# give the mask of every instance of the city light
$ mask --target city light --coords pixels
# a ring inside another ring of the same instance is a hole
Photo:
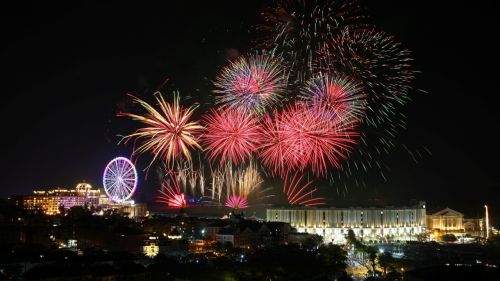
[[[486,232],[486,238],[488,241],[489,237],[489,229],[490,231],[489,221],[488,206],[486,205],[484,205],[485,209],[485,216]]]

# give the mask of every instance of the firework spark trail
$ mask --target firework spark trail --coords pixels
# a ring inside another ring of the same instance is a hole
[[[184,192],[182,193],[178,183],[177,177],[173,171],[168,172],[168,177],[163,182],[161,187],[158,191],[159,194],[156,199],[156,202],[168,204],[166,205],[170,208],[183,208],[188,207]]]
[[[317,188],[309,188],[313,181],[309,181],[301,186],[303,178],[302,174],[300,177],[298,173],[295,173],[292,178],[288,180],[289,176],[285,177],[283,188],[283,192],[286,196],[287,200],[289,204],[294,205],[310,206],[325,205],[326,199],[322,197],[312,197],[317,192]]]
[[[234,167],[229,164],[219,167],[214,171],[212,173],[212,194],[213,198],[218,197],[219,203],[222,198],[228,199],[232,196],[238,196],[247,200],[247,203],[254,203],[268,197],[267,193],[271,189],[263,189],[262,185],[264,181],[259,172],[257,164],[253,161],[251,161],[245,166],[240,166]]]
[[[218,201],[220,203],[222,199],[222,195],[224,194],[223,188],[226,186],[224,182],[225,180],[225,174],[221,168],[219,167],[220,168],[211,171],[212,182],[211,187],[212,196],[212,200],[217,199],[217,203]]]
[[[355,143],[354,138],[359,135],[354,129],[357,122],[344,120],[331,120],[324,108],[319,107],[311,108],[304,103],[297,103],[287,107],[282,112],[274,111],[274,119],[268,116],[264,118],[263,138],[269,140],[261,145],[260,157],[264,165],[275,174],[282,176],[289,172],[296,171],[303,171],[309,168],[317,176],[325,176],[329,166],[340,167],[342,159],[346,158]]]
[[[198,176],[198,172],[191,169],[191,170],[188,175],[188,179],[190,188],[191,195],[192,193],[194,195],[196,191],[195,191],[197,184]]]
[[[188,162],[184,161],[177,164],[176,173],[179,184],[184,193],[193,196],[198,196],[205,197],[205,182],[204,167],[200,164],[198,169],[194,169],[193,163]],[[169,170],[168,165],[164,165],[164,170]],[[199,162],[201,163],[201,159]]]
[[[199,171],[198,177],[199,179],[200,194],[201,193],[204,197],[205,193],[205,176],[203,167],[201,167]],[[212,198],[213,200],[213,197]]]
[[[216,191],[219,188],[215,185],[219,182],[217,181],[216,180],[216,172],[212,172],[211,175],[212,180],[211,183],[211,199],[213,200],[215,199]],[[218,198],[218,202],[220,202],[220,198]],[[219,194],[221,193],[216,193]]]
[[[260,189],[263,182],[263,180],[259,172],[256,164],[252,160],[246,169],[237,169],[237,194],[238,194],[247,198],[255,191]]]
[[[119,113],[118,116],[126,116],[141,122],[144,126],[131,134],[124,137],[125,143],[134,138],[134,144],[133,155],[139,155],[149,151],[154,157],[146,169],[150,167],[157,158],[162,158],[171,168],[174,164],[174,161],[182,160],[191,161],[191,155],[189,150],[193,148],[202,149],[197,140],[197,136],[201,131],[204,128],[195,121],[189,121],[196,107],[195,105],[185,109],[179,104],[179,95],[174,94],[174,99],[173,103],[166,102],[161,93],[156,93],[156,100],[159,110],[156,109],[146,102],[132,95],[133,101],[141,105],[146,111],[146,115],[141,115],[130,113]],[[138,148],[134,146],[137,140],[141,143]]]
[[[177,174],[178,174],[177,178],[178,178],[180,182],[184,193],[188,192],[187,191],[187,177],[186,168],[180,167],[177,170]],[[166,170],[168,170],[168,167],[166,167]]]
[[[233,109],[224,109],[219,111],[211,109],[211,113],[203,118],[206,123],[206,131],[202,138],[205,149],[209,156],[208,159],[213,162],[215,159],[219,159],[221,163],[229,162],[235,164],[242,163],[257,151],[260,139],[261,126],[256,117],[239,110]]]
[[[212,92],[216,94],[216,102],[223,108],[230,108],[242,110],[246,112],[257,113],[263,112],[267,108],[272,107],[280,102],[286,89],[287,77],[281,65],[282,61],[267,54],[255,54],[248,57],[241,57],[222,69],[221,73],[214,82],[215,90]]]

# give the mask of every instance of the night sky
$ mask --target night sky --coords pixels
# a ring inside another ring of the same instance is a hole
[[[2,183],[0,197],[30,193],[33,189],[59,186],[70,187],[83,180],[100,187],[103,168],[114,156],[130,156],[130,147],[117,145],[117,134],[130,132],[129,121],[115,116],[118,111],[131,108],[125,93],[132,92],[151,101],[151,94],[166,78],[170,79],[166,90],[179,89],[186,102],[210,103],[211,80],[231,55],[248,51],[257,34],[250,27],[259,21],[259,13],[266,1],[166,1],[101,3],[103,1],[88,1],[70,6],[37,1],[35,5],[22,1],[15,6],[2,8],[1,23],[2,105]],[[433,155],[423,155],[416,164],[404,151],[396,150],[385,162],[390,169],[386,182],[379,177],[367,177],[367,187],[352,187],[347,194],[339,195],[332,191],[330,195],[333,203],[363,204],[376,197],[395,204],[406,204],[411,199],[426,200],[430,209],[449,206],[470,216],[481,216],[484,202],[490,204],[497,226],[500,221],[500,151],[498,135],[500,112],[496,110],[498,90],[498,45],[496,41],[498,20],[492,3],[477,1],[467,4],[435,5],[434,1],[363,1],[371,21],[398,38],[406,48],[412,50],[418,75],[414,85],[413,100],[405,109],[408,127],[401,135],[400,141],[412,147],[427,147]],[[149,200],[154,189],[153,178],[145,182],[143,177],[137,199]]]

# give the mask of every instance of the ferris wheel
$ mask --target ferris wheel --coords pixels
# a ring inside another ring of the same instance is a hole
[[[104,171],[103,178],[103,183],[104,189],[109,198],[113,201],[117,203],[122,203],[131,198],[136,189],[137,185],[137,172],[135,167],[133,163],[128,159],[124,157],[117,157],[108,163]]]

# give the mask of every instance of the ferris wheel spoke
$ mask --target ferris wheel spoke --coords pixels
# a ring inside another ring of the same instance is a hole
[[[132,191],[132,188],[131,188],[127,185],[123,186],[127,189],[129,195]]]
[[[108,193],[113,193],[116,187],[116,183],[118,182],[112,182],[110,186],[109,187],[108,189],[107,187]]]
[[[125,174],[127,174],[132,171],[133,171],[133,167],[128,167],[128,168],[125,172]]]
[[[121,161],[118,163],[118,171],[120,175],[123,175],[124,163],[125,162]]]
[[[136,173],[135,175],[134,171],[128,171],[124,174],[123,178],[133,178],[135,179],[136,177]]]
[[[105,172],[105,176],[108,172],[114,175],[115,177],[116,175],[113,169],[109,166],[107,168],[106,166]]]

